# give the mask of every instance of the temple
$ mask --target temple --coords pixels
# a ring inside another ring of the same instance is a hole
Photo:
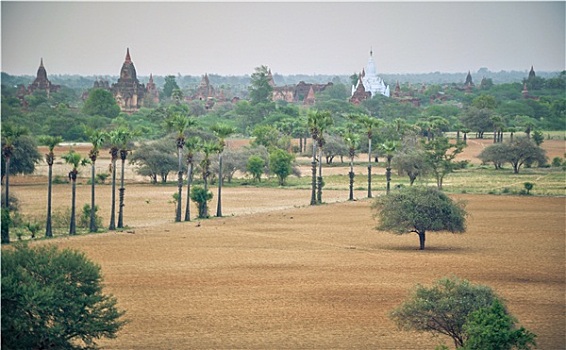
[[[141,106],[146,90],[145,86],[138,81],[135,67],[130,56],[129,49],[128,47],[125,59],[120,72],[120,77],[117,83],[112,84],[111,90],[116,100],[122,111],[129,112],[138,110]]]
[[[53,85],[47,77],[47,73],[43,63],[43,59],[41,57],[40,63],[35,80],[29,85],[26,90],[23,86],[20,86],[21,93],[25,95],[26,94],[32,94],[36,91],[40,90],[41,91],[45,91],[49,98],[50,93],[60,91],[60,85]]]
[[[373,58],[373,51],[370,49],[370,56],[366,68],[361,71],[356,85],[352,86],[352,96],[350,101],[354,103],[358,103],[364,100],[380,94],[387,97],[390,97],[390,89],[378,75]]]

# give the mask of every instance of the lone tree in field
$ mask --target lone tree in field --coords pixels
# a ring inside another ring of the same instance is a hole
[[[517,329],[513,318],[506,310],[503,303],[490,287],[475,284],[454,277],[440,279],[430,288],[419,285],[413,290],[408,300],[392,311],[390,316],[400,329],[431,333],[435,335],[442,334],[452,338],[456,348],[469,349],[510,350],[514,348],[523,349],[531,349],[530,345],[535,345],[534,339],[535,335],[521,327]]]
[[[378,227],[379,230],[392,231],[399,234],[414,232],[419,236],[420,250],[425,250],[426,231],[447,231],[455,233],[464,232],[466,212],[463,203],[452,201],[447,195],[435,188],[412,186],[408,188],[403,188],[387,196],[377,198],[371,207],[376,211],[375,216],[379,218],[380,223]]]
[[[124,323],[121,319],[124,313],[116,308],[116,299],[111,295],[107,295],[102,292],[102,279],[99,266],[88,260],[82,252],[67,250],[59,250],[54,246],[40,246],[31,248],[25,245],[16,245],[15,249],[2,251],[1,264],[2,313],[1,328],[1,344],[3,349],[96,349],[96,340],[104,337],[113,338]]]
[[[84,158],[78,153],[77,154],[72,148],[70,151],[62,156],[63,160],[68,164],[72,166],[72,170],[69,172],[68,176],[71,181],[72,187],[71,215],[70,222],[69,234],[72,235],[76,234],[76,182],[78,174],[78,170],[80,166],[84,166],[90,162],[88,159]]]

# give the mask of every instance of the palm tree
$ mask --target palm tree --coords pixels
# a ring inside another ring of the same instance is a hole
[[[70,226],[69,235],[76,235],[76,182],[79,166],[83,166],[89,163],[89,160],[83,157],[72,149],[66,154],[62,156],[66,163],[72,165],[72,169],[69,173],[69,178],[72,184],[72,196],[71,211]]]
[[[219,141],[219,168],[218,187],[217,210],[216,217],[222,217],[221,194],[223,178],[222,171],[222,157],[225,146],[225,138],[234,133],[235,129],[231,126],[224,124],[216,124],[211,127],[212,132],[218,137]]]
[[[121,162],[121,174],[120,178],[119,199],[119,206],[118,223],[117,228],[124,228],[123,219],[123,212],[125,192],[124,178],[125,176],[125,163],[128,153],[132,150],[128,149],[132,140],[138,133],[132,131],[125,129],[120,129],[118,140],[119,150]]]
[[[91,162],[91,202],[89,226],[89,232],[97,232],[98,228],[96,224],[95,198],[96,172],[95,164],[99,153],[100,149],[104,143],[107,136],[105,132],[98,130],[87,128],[85,132],[89,140],[93,146],[89,152],[89,158]]]
[[[201,146],[201,142],[199,138],[195,137],[189,137],[185,142],[185,146],[187,150],[186,161],[187,159],[187,198],[185,210],[185,216],[184,221],[190,221],[190,199],[191,187],[193,175],[194,157],[195,153],[199,151]]]
[[[44,136],[40,138],[40,142],[48,147],[49,151],[45,156],[46,162],[48,165],[48,192],[47,209],[46,230],[45,237],[53,237],[52,226],[52,216],[51,212],[52,206],[52,169],[54,161],[54,148],[64,140],[59,136]]]
[[[116,197],[115,193],[116,185],[116,162],[118,158],[119,152],[119,148],[121,133],[122,128],[118,128],[109,132],[108,137],[110,144],[111,164],[110,166],[112,175],[111,196],[111,212],[110,219],[109,230],[116,230],[115,217],[115,201]]]
[[[355,121],[365,129],[368,140],[368,198],[372,198],[372,189],[371,187],[372,167],[371,161],[372,157],[372,143],[373,131],[381,125],[382,121],[368,115],[362,114],[351,116]]]
[[[333,124],[333,120],[330,111],[314,111],[309,111],[307,116],[309,128],[313,139],[313,156],[312,167],[313,179],[312,184],[311,205],[316,204],[322,204],[322,148],[325,142],[323,133]],[[316,159],[315,152],[318,147],[318,177],[316,177]],[[314,196],[316,190],[316,198]]]
[[[349,150],[350,161],[349,184],[349,199],[350,201],[354,200],[354,195],[353,191],[354,183],[354,179],[355,175],[353,169],[353,164],[356,150],[359,145],[359,136],[351,132],[347,132],[344,138]]]
[[[10,213],[9,192],[10,161],[13,154],[14,149],[14,145],[17,139],[23,135],[27,134],[27,129],[17,126],[13,126],[8,124],[2,126],[2,154],[5,160],[5,197],[4,204],[7,215],[9,220]],[[10,242],[9,233],[9,229],[5,230],[7,231],[2,231],[1,242],[6,244]]]
[[[176,141],[178,157],[178,194],[176,212],[175,221],[180,223],[181,219],[182,193],[183,178],[182,159],[182,151],[184,147],[185,143],[185,133],[189,127],[193,126],[195,123],[194,119],[185,116],[181,114],[174,114],[172,117],[166,120],[167,129],[176,131]],[[189,198],[187,198],[187,202],[190,202]]]
[[[391,161],[397,148],[398,144],[396,141],[386,141],[380,145],[380,150],[385,153],[386,159],[387,159],[386,168],[386,194],[389,194],[390,190],[391,174]]]
[[[208,194],[208,177],[210,174],[210,155],[219,151],[221,146],[217,143],[212,141],[207,141],[202,144],[201,150],[204,154],[204,158],[201,162],[201,168],[203,172],[204,192]],[[203,212],[203,217],[208,217],[208,208],[206,207]]]

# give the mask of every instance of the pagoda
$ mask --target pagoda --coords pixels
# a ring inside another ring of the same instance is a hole
[[[362,89],[358,84],[362,84],[364,93],[369,93],[370,98],[379,94],[388,97],[390,96],[390,91],[389,87],[384,82],[382,78],[377,75],[377,71],[373,57],[373,50],[370,50],[370,54],[366,68],[361,71],[359,79],[357,84],[352,86],[352,97],[357,91],[359,95]]]
[[[111,90],[116,100],[122,111],[131,112],[138,110],[144,97],[146,89],[143,83],[142,85],[137,78],[136,70],[130,56],[129,49],[128,47],[125,59],[120,72],[120,77],[116,83],[112,85]]]
[[[55,92],[59,91],[60,87],[59,85],[53,85],[47,77],[47,73],[43,63],[43,59],[41,58],[39,67],[37,71],[37,75],[35,79],[32,84],[28,85],[27,93],[32,94],[37,90],[41,90],[46,92],[47,96],[49,96],[51,92]]]

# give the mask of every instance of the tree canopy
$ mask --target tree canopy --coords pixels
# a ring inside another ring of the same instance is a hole
[[[111,295],[104,294],[102,290],[102,279],[99,266],[89,261],[83,253],[70,250],[59,250],[54,246],[41,246],[32,248],[25,245],[20,245],[11,250],[3,250],[1,259],[2,281],[2,328],[1,337],[2,347],[8,349],[96,349],[96,340],[103,337],[113,338],[125,322],[121,319],[125,312],[116,309],[117,300]]]
[[[416,186],[412,186],[407,188],[403,188],[386,196],[376,198],[372,206],[379,221],[378,229],[401,234],[415,232],[419,237],[421,251],[425,249],[425,236],[427,231],[448,231],[454,233],[460,233],[465,231],[465,219],[467,215],[464,202],[455,202],[442,192],[435,188]]]

